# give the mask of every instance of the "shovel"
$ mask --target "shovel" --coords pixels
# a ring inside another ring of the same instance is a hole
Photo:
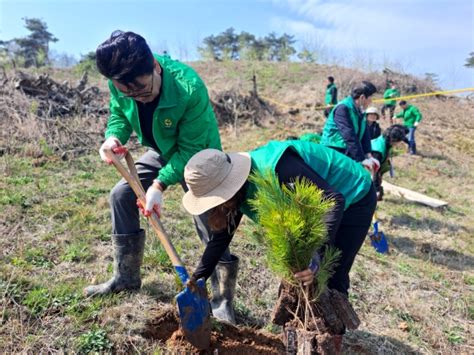
[[[373,223],[374,232],[370,235],[371,243],[371,244],[375,249],[376,251],[383,254],[387,254],[389,252],[389,248],[387,240],[384,233],[381,231],[379,231],[379,222],[377,218],[376,214],[374,214]]]
[[[373,246],[376,251],[382,254],[386,254],[389,252],[389,248],[387,240],[383,231],[379,231],[379,223],[376,212],[375,211],[373,218],[373,229],[374,227],[373,233],[369,236],[371,241],[371,245]],[[376,177],[376,173],[372,173],[372,181],[375,182]],[[392,173],[392,169],[391,172],[389,173]],[[392,167],[391,164],[390,167]]]
[[[189,275],[170,240],[166,234],[159,218],[156,213],[152,213],[148,219],[171,261],[179,278],[185,287],[176,297],[181,325],[181,327],[186,338],[192,345],[201,350],[206,349],[210,346],[211,329],[210,320],[210,311],[208,298],[204,279],[196,281],[197,287],[191,289],[185,286],[189,279]],[[105,154],[109,158],[125,180],[127,181],[135,193],[142,206],[145,206],[145,192],[139,178],[132,156],[124,146],[113,150],[105,150]],[[128,171],[113,152],[120,153],[124,153],[128,168]]]

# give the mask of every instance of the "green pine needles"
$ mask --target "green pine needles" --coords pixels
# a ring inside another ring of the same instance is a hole
[[[255,184],[256,190],[255,197],[249,202],[257,215],[258,226],[257,231],[257,241],[264,246],[268,264],[271,270],[290,283],[296,285],[294,273],[307,268],[315,251],[320,250],[328,242],[327,230],[324,220],[325,215],[334,205],[334,201],[323,197],[322,190],[304,178],[296,181],[291,186],[281,185],[275,175],[269,171],[263,174],[257,172],[251,176],[251,182]],[[326,248],[321,258],[320,268],[316,275],[317,291],[315,295],[317,297],[325,290],[339,254],[335,248]]]

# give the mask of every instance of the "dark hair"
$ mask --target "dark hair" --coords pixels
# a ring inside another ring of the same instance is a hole
[[[404,100],[401,100],[399,103],[400,106],[405,105],[408,103]]]
[[[387,143],[388,147],[388,148],[392,146],[393,143],[396,143],[402,141],[408,144],[408,140],[406,136],[409,132],[408,128],[400,124],[394,124],[386,129],[383,135]]]
[[[110,79],[114,79],[125,85],[135,82],[135,79],[140,76],[153,73],[154,64],[154,58],[152,53],[144,38],[141,36],[132,32],[125,32],[118,30],[112,33],[109,39],[100,44],[96,50],[96,61],[99,72],[106,77]]]
[[[352,98],[357,99],[361,96],[364,95],[366,98],[371,96],[377,92],[376,88],[371,82],[367,81],[363,81],[359,84],[353,89],[351,94]]]
[[[333,83],[334,81],[334,77],[332,76],[328,76],[328,78],[327,78],[329,82]]]

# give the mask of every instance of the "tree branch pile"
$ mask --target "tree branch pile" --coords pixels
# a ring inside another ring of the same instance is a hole
[[[263,120],[267,117],[275,115],[276,111],[256,95],[252,93],[248,95],[243,95],[233,90],[228,90],[216,94],[211,100],[218,122],[220,126],[228,125],[234,127],[235,130],[237,126],[248,124],[260,126]]]
[[[106,125],[108,106],[107,96],[96,87],[88,85],[86,73],[74,87],[67,80],[60,84],[45,74],[34,75],[19,71],[12,72],[9,77],[3,70],[0,74],[0,155],[6,153],[22,154],[37,157],[54,154],[61,155],[64,159],[69,155],[81,154],[95,148],[100,141]]]
[[[84,74],[75,87],[74,87],[67,81],[59,83],[50,78],[48,74],[42,74],[34,76],[18,71],[12,80],[15,89],[21,91],[29,97],[34,98],[38,104],[36,114],[40,117],[46,117],[69,116],[79,114],[98,117],[96,116],[105,114],[109,111],[104,105],[99,88],[95,86],[87,86],[88,77],[86,71]]]

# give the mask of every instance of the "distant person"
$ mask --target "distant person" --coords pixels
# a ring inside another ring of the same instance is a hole
[[[370,134],[367,128],[367,123],[362,111],[368,107],[372,100],[372,95],[377,91],[375,86],[371,82],[363,81],[354,88],[351,94],[338,103],[336,107],[331,111],[323,129],[321,144],[332,148],[348,156],[357,162],[361,162],[368,169],[374,173],[379,167],[380,163],[371,156]]]
[[[403,111],[396,115],[395,118],[399,118],[403,119],[403,125],[409,129],[409,135],[408,139],[409,143],[409,150],[408,148],[409,153],[413,155],[417,154],[417,150],[416,146],[415,135],[416,128],[418,127],[419,123],[422,119],[422,116],[418,108],[414,106],[409,104],[405,100],[401,100],[399,104]]]
[[[325,98],[325,105],[328,106],[325,110],[324,113],[325,117],[327,118],[334,105],[338,104],[337,103],[337,97],[338,91],[336,86],[334,82],[334,76],[330,76],[326,79],[328,80],[327,82]]]
[[[383,198],[382,176],[384,174],[392,169],[391,162],[391,153],[392,147],[400,142],[405,142],[408,146],[408,140],[406,137],[409,130],[405,126],[398,124],[394,124],[385,130],[383,134],[376,138],[371,140],[371,146],[372,154],[381,164],[380,168],[374,176],[374,183],[377,193],[377,198],[380,202]]]
[[[101,158],[107,163],[111,163],[104,150],[116,150],[117,155],[123,154],[116,149],[127,143],[133,131],[142,145],[149,148],[136,162],[139,178],[146,191],[146,205],[141,207],[146,215],[156,212],[159,216],[163,203],[163,195],[169,186],[179,184],[187,191],[183,178],[185,165],[194,154],[206,148],[222,149],[218,127],[206,86],[194,69],[182,63],[152,53],[144,38],[132,32],[116,31],[96,49],[96,61],[99,72],[107,78],[110,91],[110,110],[104,142],[99,151]],[[135,290],[141,287],[140,267],[143,259],[145,244],[145,231],[140,226],[139,210],[136,203],[137,198],[127,182],[123,178],[112,190],[110,196],[112,231],[112,244],[114,259],[114,276],[107,282],[85,288],[84,293],[88,296],[101,295],[128,290]],[[214,316],[233,322],[230,296],[235,291],[228,286],[234,283],[239,260],[226,249],[222,255],[216,269],[221,278],[211,281],[214,299],[212,304]],[[205,244],[209,241],[207,216],[194,216],[198,234]]]
[[[372,106],[365,111],[365,115],[367,123],[367,128],[370,134],[371,139],[378,138],[381,134],[381,130],[380,126],[377,121],[379,120],[379,115],[378,110],[376,107]]]
[[[395,98],[400,97],[400,92],[399,92],[395,83],[391,83],[391,86],[384,93],[384,94],[383,98],[386,99],[383,106],[382,107],[381,112],[384,120],[386,117],[385,113],[387,109],[389,110],[389,114],[390,124],[393,124],[393,120],[392,117],[393,117],[396,105],[396,100],[392,99]]]

